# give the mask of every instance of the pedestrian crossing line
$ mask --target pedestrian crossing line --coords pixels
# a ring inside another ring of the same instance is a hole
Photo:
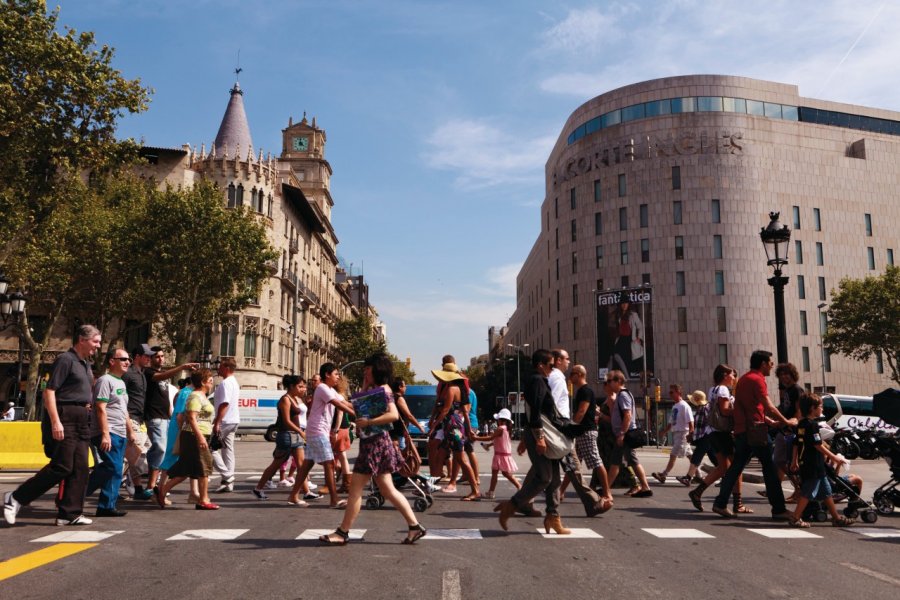
[[[884,528],[853,528],[851,531],[870,538],[900,538],[900,529]]]
[[[93,543],[100,542],[113,536],[119,534],[124,533],[124,530],[99,531],[90,531],[82,530],[80,531],[64,531],[38,538],[30,541],[34,543]]]
[[[548,534],[541,528],[537,528],[536,531],[538,531],[543,538],[554,539],[601,539],[604,537],[593,530],[586,528],[570,528],[571,534],[562,535],[552,532]]]
[[[335,529],[307,529],[296,538],[294,539],[307,541],[312,540],[318,540],[319,536],[326,535],[333,533]],[[349,534],[349,540],[362,540],[367,530],[365,529],[350,529]]]
[[[430,541],[453,540],[479,540],[483,538],[480,529],[428,529],[427,535],[421,539]]]
[[[643,528],[642,530],[658,538],[665,539],[701,539],[714,538],[715,536],[708,534],[697,529],[685,528]]]
[[[758,529],[750,528],[746,530],[768,538],[775,539],[820,539],[824,536],[822,536],[805,531],[794,529],[782,529],[778,528]]]
[[[0,563],[0,581],[7,579],[28,571],[89,549],[99,545],[95,543],[61,543],[19,556]]]
[[[167,541],[206,540],[213,540],[224,541],[236,539],[248,531],[250,529],[197,529],[195,530],[186,530],[174,536],[167,538]]]

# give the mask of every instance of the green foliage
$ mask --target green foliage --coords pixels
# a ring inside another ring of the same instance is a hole
[[[863,279],[841,279],[837,293],[833,294],[831,304],[828,310],[828,326],[825,338],[826,349],[858,360],[867,361],[875,354],[880,354],[884,362],[889,366],[892,380],[900,385],[900,314],[900,267],[890,265],[881,276],[869,276]]]
[[[414,385],[416,380],[416,373],[409,367],[407,367],[406,360],[401,360],[395,355],[389,352],[388,354],[393,362],[393,373],[395,377],[400,377],[408,385]]]
[[[376,341],[374,331],[372,319],[366,315],[361,315],[355,318],[342,321],[335,326],[335,334],[337,341],[337,351],[341,366],[363,360],[372,354],[386,351],[386,346],[383,341]],[[362,382],[362,364],[355,364],[344,370],[344,374],[353,389],[358,389]]]
[[[0,223],[0,237],[5,243],[0,249],[0,264],[4,263],[8,255],[28,237],[45,235],[42,229],[69,195],[68,190],[83,170],[102,170],[121,163],[133,155],[136,147],[132,141],[120,142],[115,139],[115,123],[125,112],[136,113],[146,109],[149,93],[137,80],[127,80],[111,66],[114,51],[106,46],[96,48],[92,32],[78,33],[68,28],[63,36],[56,32],[58,11],[47,14],[45,2],[38,0],[6,0],[0,4],[0,213],[5,217]]]

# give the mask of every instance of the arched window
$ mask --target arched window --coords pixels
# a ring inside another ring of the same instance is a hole
[[[236,206],[243,206],[244,188],[242,184],[238,184],[236,191],[236,203],[235,201]]]
[[[227,188],[227,208],[234,208],[236,205],[236,189],[233,183],[230,183]]]
[[[271,192],[268,196],[268,202],[267,215],[270,219],[273,218],[273,198],[271,194]]]

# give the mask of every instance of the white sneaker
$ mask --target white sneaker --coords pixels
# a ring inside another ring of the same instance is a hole
[[[93,522],[93,520],[88,518],[83,515],[79,515],[73,519],[68,520],[61,518],[57,518],[55,522],[57,526],[82,526],[91,525]]]
[[[318,488],[318,485],[312,482],[313,481],[308,481],[308,489],[312,491]]]
[[[216,493],[228,493],[233,492],[233,483],[223,483],[218,489],[217,487]]]
[[[4,503],[3,508],[4,518],[9,525],[14,525],[15,523],[16,517],[21,507],[20,503],[13,498],[12,492],[7,492],[4,497]]]
[[[264,489],[269,489],[269,490],[278,488],[277,487],[277,485],[274,481],[271,480],[267,481],[264,487]]]
[[[288,488],[293,487],[293,483],[294,482],[289,479],[285,479],[278,482],[276,487],[284,488]]]

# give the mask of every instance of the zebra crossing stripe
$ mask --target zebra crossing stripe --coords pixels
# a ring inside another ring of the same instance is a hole
[[[900,538],[900,529],[886,528],[859,528],[861,529],[853,528],[851,531],[867,537],[879,539],[880,538]]]
[[[167,541],[204,540],[233,540],[246,533],[250,529],[198,529],[196,530],[186,530],[174,536],[167,538]]]
[[[713,538],[716,537],[696,529],[686,528],[643,528],[642,530],[658,538],[665,539],[702,539]]]
[[[334,532],[334,529],[307,529],[296,538],[296,540],[303,540],[307,541],[312,540],[318,540],[320,536],[329,534]],[[362,540],[367,529],[351,529],[349,532],[349,540]]]
[[[759,529],[750,528],[746,530],[767,538],[776,539],[821,539],[822,536],[806,531],[795,529],[781,529],[777,528]]]
[[[588,528],[570,528],[571,533],[564,535],[556,534],[555,532],[547,533],[541,528],[536,528],[542,537],[550,539],[602,539],[603,536]]]
[[[72,531],[70,530],[56,533],[32,540],[31,543],[96,543],[102,541],[120,533],[124,533],[124,530],[102,531]]]
[[[433,540],[437,541],[442,540],[479,540],[483,538],[479,529],[428,529],[427,535],[421,540]]]

